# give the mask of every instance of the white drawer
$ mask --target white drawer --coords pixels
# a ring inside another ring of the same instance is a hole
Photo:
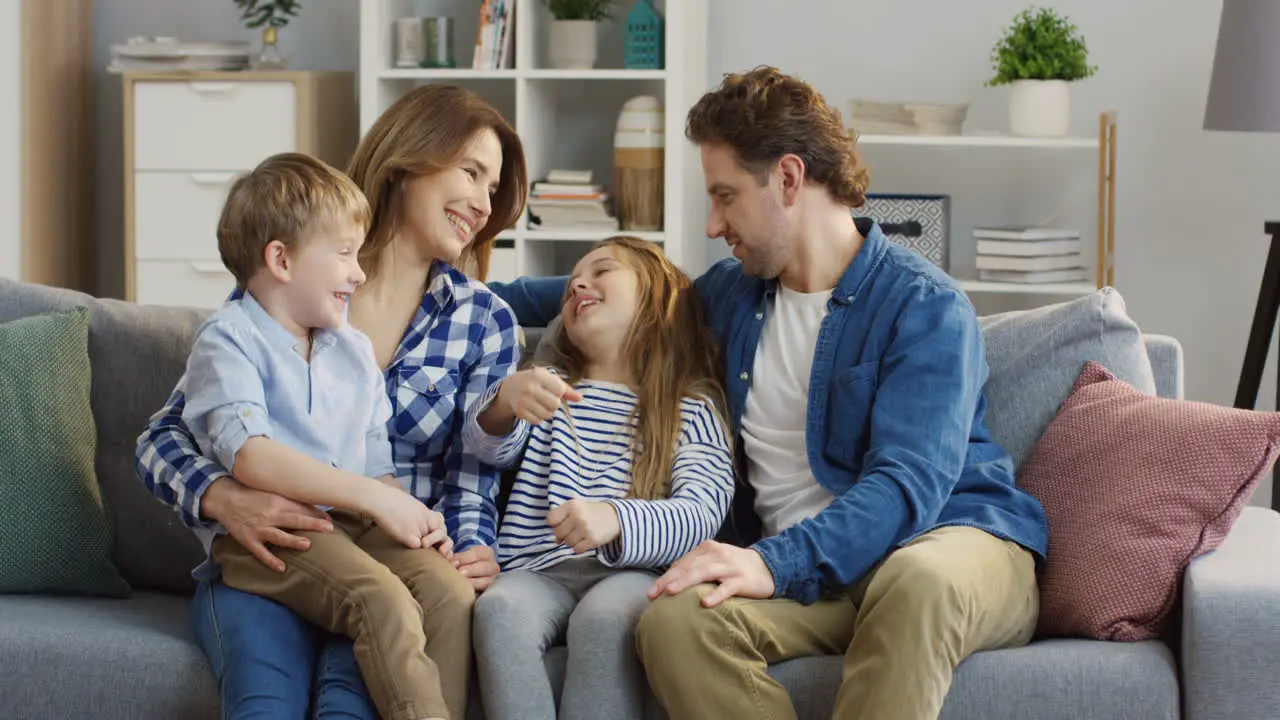
[[[238,174],[230,172],[169,172],[143,171],[134,174],[134,206],[135,256],[140,259],[219,259],[216,234],[217,225],[227,193]]]
[[[147,81],[134,84],[134,168],[140,170],[220,170],[241,171],[250,170],[269,155],[296,150],[295,88],[293,83],[281,81],[214,82],[210,81]]]
[[[214,309],[220,307],[235,288],[234,278],[223,266],[220,261],[194,260],[139,260],[136,264],[135,299],[138,304],[149,305],[160,305]]]

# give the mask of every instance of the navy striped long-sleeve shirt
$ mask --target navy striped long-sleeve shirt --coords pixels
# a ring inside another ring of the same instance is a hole
[[[627,498],[632,479],[632,436],[637,395],[621,384],[586,379],[575,385],[584,399],[568,403],[553,418],[533,426],[518,421],[515,432],[503,437],[490,437],[479,428],[476,418],[496,394],[497,386],[469,414],[463,443],[484,462],[509,467],[524,449],[522,459],[498,534],[497,558],[503,570],[544,568],[576,556],[572,548],[558,543],[546,519],[550,510],[574,498],[608,502],[617,510],[622,533],[616,540],[588,553],[611,567],[663,568],[716,534],[729,508],[734,488],[733,465],[725,428],[708,402],[687,398],[681,404],[682,425],[672,465],[669,497],[653,500]]]

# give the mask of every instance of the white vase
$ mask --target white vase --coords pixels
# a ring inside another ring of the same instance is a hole
[[[1009,116],[1011,132],[1015,135],[1027,137],[1062,137],[1068,133],[1070,118],[1070,91],[1068,83],[1062,80],[1018,80],[1011,83],[1009,98]]]
[[[589,20],[553,20],[548,40],[550,48],[549,56],[551,67],[559,69],[591,69],[595,66],[597,51],[597,22]]]

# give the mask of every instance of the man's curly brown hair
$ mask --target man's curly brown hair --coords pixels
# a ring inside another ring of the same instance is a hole
[[[818,91],[800,79],[784,74],[774,67],[762,66],[743,74],[731,73],[725,75],[720,86],[704,95],[687,114],[686,138],[697,144],[721,144],[735,151],[740,164],[763,184],[769,171],[783,155],[794,154],[804,162],[807,177],[826,187],[835,200],[851,207],[862,207],[870,181],[868,169],[860,159],[853,134],[844,127],[839,111],[829,106]]]

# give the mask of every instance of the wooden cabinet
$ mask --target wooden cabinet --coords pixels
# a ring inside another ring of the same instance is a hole
[[[353,74],[303,71],[265,72],[246,71],[168,74],[124,73],[125,298],[141,303],[213,308],[221,304],[235,283],[221,263],[217,247],[216,224],[231,182],[272,154],[294,151],[313,155],[342,170],[358,142],[356,95]]]

